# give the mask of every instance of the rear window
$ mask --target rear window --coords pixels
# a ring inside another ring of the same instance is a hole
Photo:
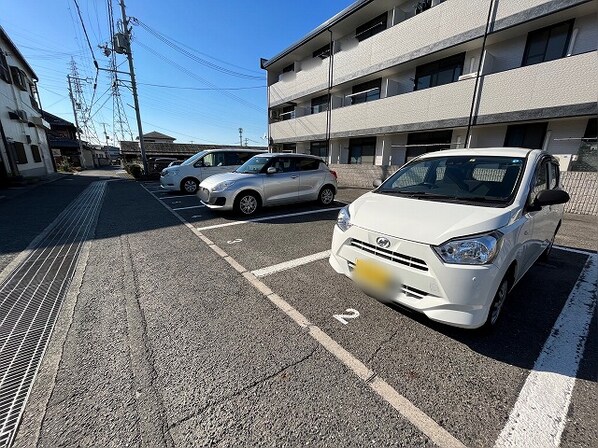
[[[321,161],[316,159],[306,158],[307,159],[302,159],[297,162],[297,166],[298,170],[303,171],[307,171],[316,170],[319,168]]]

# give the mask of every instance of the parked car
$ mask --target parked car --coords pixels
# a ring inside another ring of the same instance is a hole
[[[172,162],[177,160],[174,158],[163,158],[159,157],[154,159],[150,159],[150,172],[155,173],[159,173],[165,168],[169,166]]]
[[[239,167],[251,157],[264,151],[245,149],[221,149],[217,150],[208,150],[197,153],[177,166],[170,166],[162,169],[160,179],[161,187],[167,190],[175,191],[179,191],[190,194],[195,194],[201,181],[213,175],[232,171]]]
[[[177,166],[182,164],[183,162],[183,160],[175,160],[171,162],[168,165],[168,167]]]
[[[364,289],[381,300],[393,302],[423,313],[433,320],[464,328],[492,327],[497,321],[507,295],[538,258],[549,254],[562,220],[564,205],[570,198],[559,186],[559,161],[544,151],[513,148],[485,148],[441,151],[426,154],[406,164],[384,182],[375,182],[376,188],[340,210],[333,235],[330,263],[334,270],[354,280]]]
[[[234,210],[243,215],[253,215],[261,206],[270,206],[309,201],[318,201],[323,205],[331,204],[337,191],[336,173],[330,170],[322,159],[314,156],[297,154],[280,154],[272,153],[255,155],[233,173],[216,175],[204,180],[200,185],[198,196],[204,204],[212,209],[229,210]]]

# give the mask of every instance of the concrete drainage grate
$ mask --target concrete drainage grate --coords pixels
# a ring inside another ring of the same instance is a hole
[[[9,447],[15,435],[27,397],[40,364],[64,297],[73,277],[77,260],[83,244],[88,237],[101,205],[106,185],[105,181],[91,183],[58,217],[45,237],[19,266],[8,277],[0,286],[0,448]]]

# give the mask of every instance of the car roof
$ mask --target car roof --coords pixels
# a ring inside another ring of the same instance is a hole
[[[261,157],[274,157],[278,156],[282,157],[301,158],[310,158],[316,160],[323,160],[320,157],[309,154],[286,153],[266,153],[264,154],[260,154]]]
[[[242,152],[248,152],[261,153],[266,151],[265,149],[263,150],[247,148],[221,148],[217,149],[210,149],[199,151],[208,153],[215,152],[223,151],[228,152],[233,152],[233,151],[237,152],[241,151]]]
[[[424,159],[436,157],[453,156],[494,156],[517,157],[526,158],[530,152],[534,150],[528,148],[506,147],[490,147],[488,148],[467,148],[436,151],[422,155],[419,159]]]

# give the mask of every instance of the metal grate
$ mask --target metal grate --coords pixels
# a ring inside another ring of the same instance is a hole
[[[29,255],[0,286],[0,448],[10,447],[14,436],[27,398],[45,350],[63,300],[74,274],[76,264],[82,245],[87,238],[95,220],[103,198],[106,181],[91,183],[58,217],[45,237]]]
[[[378,247],[374,245],[356,239],[352,239],[350,244],[364,251],[388,260],[423,271],[428,271],[427,263],[423,260],[419,259]]]

